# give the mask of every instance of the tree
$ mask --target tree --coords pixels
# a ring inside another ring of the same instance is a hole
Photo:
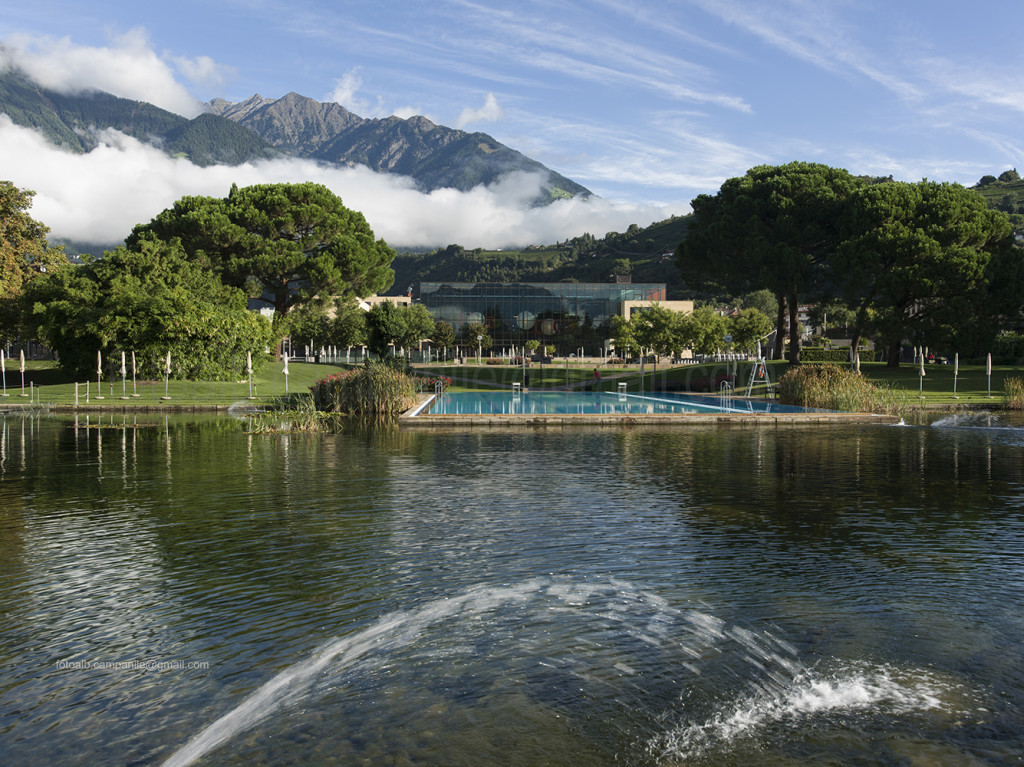
[[[733,344],[737,349],[750,350],[755,348],[758,341],[768,334],[772,328],[772,321],[768,315],[756,308],[741,309],[738,314],[727,323],[727,329],[733,338]]]
[[[983,197],[960,186],[923,181],[918,183],[891,182],[864,188],[855,195],[846,219],[848,239],[838,251],[834,266],[846,299],[858,307],[854,345],[870,323],[888,353],[888,366],[899,366],[899,348],[905,339],[920,345],[952,344],[969,329],[974,335],[981,331],[979,323],[998,328],[999,317],[1019,311],[1022,264],[1020,249],[1013,247],[1013,229],[1005,215],[988,209]]]
[[[616,353],[621,357],[631,357],[637,352],[637,343],[635,335],[635,326],[620,315],[617,314],[612,316],[610,324],[611,336],[614,342]]]
[[[1003,172],[998,176],[998,181],[1005,183],[1015,182],[1020,180],[1019,174],[1015,168]]]
[[[473,348],[478,348],[484,350],[492,349],[493,341],[487,326],[481,323],[468,323],[463,330],[463,337],[464,343]]]
[[[777,351],[781,348],[782,310],[788,307],[790,323],[790,362],[799,363],[799,344],[797,315],[798,301],[822,288],[826,261],[840,244],[839,220],[847,199],[857,189],[867,183],[842,170],[819,164],[797,162],[782,166],[759,166],[748,171],[744,177],[728,179],[715,196],[699,195],[693,202],[694,214],[685,239],[676,249],[676,262],[685,280],[695,284],[718,285],[735,295],[764,287],[772,291],[779,303]]]
[[[437,321],[434,326],[433,339],[435,346],[441,349],[447,349],[451,348],[455,345],[456,337],[454,329],[450,323],[442,321]]]
[[[696,307],[693,312],[685,316],[682,325],[682,336],[686,343],[696,354],[711,354],[725,346],[724,337],[728,330],[726,319],[708,305]]]
[[[836,299],[821,301],[809,310],[808,317],[810,325],[816,328],[823,328],[826,335],[829,328],[845,328],[854,326],[857,319],[856,309],[852,309],[845,303]]]
[[[668,355],[681,350],[683,344],[680,338],[680,321],[678,313],[656,304],[635,311],[631,318],[630,323],[633,327],[633,332],[637,344],[650,349],[659,355]]]
[[[422,304],[412,304],[404,308],[406,331],[401,340],[401,345],[409,347],[419,344],[422,340],[431,338],[435,329],[435,324],[427,308]]]
[[[335,300],[335,315],[331,323],[330,341],[340,347],[349,347],[367,344],[367,324],[366,320],[367,312],[362,309],[354,297],[349,296]]]
[[[120,248],[89,264],[46,274],[28,284],[22,298],[26,328],[59,355],[61,367],[80,376],[90,376],[96,369],[96,352],[101,352],[104,360],[119,360],[121,352],[136,351],[136,360],[144,376],[159,377],[167,351],[171,351],[175,377],[210,380],[232,380],[244,372],[247,351],[258,368],[272,336],[272,324],[259,314],[246,309],[246,299],[240,290],[223,284],[212,273],[185,257],[177,244],[145,242],[135,251]]]
[[[179,240],[187,256],[214,270],[225,283],[243,288],[255,278],[272,297],[277,318],[283,318],[294,307],[310,301],[316,296],[338,296],[349,292],[361,297],[381,292],[391,286],[395,275],[389,266],[396,253],[382,240],[376,240],[363,215],[345,207],[340,199],[324,186],[312,183],[293,184],[262,184],[239,189],[233,185],[228,198],[184,197],[147,224],[137,226],[125,242],[130,249],[138,249],[142,242]]]
[[[50,247],[46,239],[49,229],[28,215],[27,211],[31,206],[35,192],[16,188],[10,181],[0,181],[0,336],[10,337],[17,334],[20,311],[17,303],[27,282],[43,274],[53,273],[69,264],[62,246]]]
[[[307,343],[315,349],[326,346],[351,347],[366,343],[366,313],[353,296],[345,296],[328,303],[317,300],[297,307],[290,312],[284,324],[278,323],[275,327],[278,332],[286,332],[291,336],[293,347]]]
[[[315,348],[319,345],[329,344],[332,330],[332,322],[328,308],[323,301],[314,301],[300,306],[291,311],[285,321],[277,325],[277,332],[286,333],[291,337],[292,348],[297,348],[304,344]]]
[[[404,313],[400,307],[391,301],[383,301],[372,306],[366,315],[367,339],[367,345],[370,351],[382,358],[393,355],[393,346],[400,346],[407,331]]]
[[[754,308],[759,310],[770,319],[777,315],[779,306],[777,299],[771,291],[766,289],[761,289],[746,294],[741,297],[741,308]]]

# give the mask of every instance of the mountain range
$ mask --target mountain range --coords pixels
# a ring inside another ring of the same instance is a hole
[[[222,116],[248,128],[278,150],[291,155],[342,165],[365,165],[378,172],[400,174],[414,178],[421,191],[450,188],[466,191],[481,184],[490,184],[509,172],[522,171],[542,173],[546,178],[542,203],[561,197],[591,196],[586,188],[480,132],[469,133],[435,124],[425,117],[369,119],[361,118],[337,103],[322,103],[295,93],[290,93],[279,99],[268,99],[255,95],[242,103],[230,103],[218,98],[206,104],[211,114]]]
[[[535,204],[544,204],[560,197],[591,196],[590,190],[481,132],[470,133],[438,125],[424,117],[369,119],[360,117],[336,103],[322,103],[292,92],[277,100],[256,95],[238,104],[216,98],[205,105],[207,111],[191,120],[145,102],[125,99],[101,91],[67,94],[43,88],[15,69],[0,73],[0,112],[7,114],[15,124],[40,130],[50,141],[73,152],[87,152],[99,145],[99,131],[113,129],[155,146],[173,156],[185,156],[197,165],[235,165],[262,159],[297,157],[340,166],[364,165],[378,172],[411,176],[420,192],[450,187],[462,191],[493,183],[514,170],[541,173],[546,180]]]

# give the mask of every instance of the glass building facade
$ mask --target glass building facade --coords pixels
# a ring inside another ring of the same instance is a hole
[[[465,338],[465,328],[473,323],[486,326],[496,348],[522,345],[531,340],[556,347],[556,354],[571,354],[582,348],[585,354],[597,354],[609,337],[611,317],[623,314],[624,303],[628,301],[665,301],[666,287],[665,283],[488,283],[424,282],[419,285],[418,301],[426,307],[435,321],[443,321],[452,325],[460,339],[472,345],[476,340]]]

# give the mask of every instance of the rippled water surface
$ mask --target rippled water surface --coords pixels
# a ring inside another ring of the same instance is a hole
[[[0,765],[52,765],[613,765],[1020,765],[1024,746],[1024,427],[1005,416],[946,417],[931,425],[437,432],[351,429],[339,435],[249,435],[231,417],[96,419],[8,418],[0,423]]]

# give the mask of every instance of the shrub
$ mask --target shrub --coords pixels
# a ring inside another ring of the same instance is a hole
[[[1018,410],[1024,410],[1024,379],[1017,377],[1005,378],[1003,392],[1004,404],[1007,409]]]
[[[373,414],[396,415],[411,407],[416,401],[417,380],[402,371],[396,370],[385,363],[369,362],[362,368],[332,375],[313,384],[310,388],[316,410],[348,414]]]
[[[834,365],[802,365],[790,369],[780,378],[778,387],[780,401],[784,404],[849,412],[870,412],[903,415],[908,407],[907,392],[889,387],[877,387],[862,375],[845,367]]]
[[[801,361],[813,363],[821,362],[850,363],[850,346],[836,348],[826,349],[819,347],[803,347],[800,352]],[[862,348],[859,353],[861,362],[875,361],[875,352]]]
[[[1024,335],[1017,333],[1004,333],[997,338],[992,350],[994,363],[1012,365],[1018,364],[1019,360],[1024,356]]]

